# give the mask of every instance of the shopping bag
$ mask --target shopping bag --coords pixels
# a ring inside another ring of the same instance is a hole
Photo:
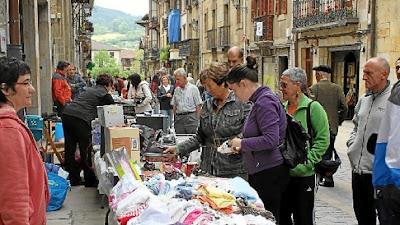
[[[48,172],[48,181],[50,193],[50,200],[49,204],[47,208],[47,211],[54,211],[59,210],[62,206],[64,201],[65,201],[67,194],[70,189],[70,185],[69,181],[56,174],[52,172]]]

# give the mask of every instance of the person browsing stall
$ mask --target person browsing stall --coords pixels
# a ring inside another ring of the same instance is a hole
[[[88,88],[69,104],[65,108],[62,117],[65,141],[65,165],[66,169],[69,173],[70,182],[72,186],[81,185],[81,181],[80,174],[81,168],[75,158],[76,147],[79,143],[79,147],[82,165],[84,173],[84,182],[85,186],[90,187],[97,185],[96,177],[92,169],[91,156],[92,152],[91,145],[91,121],[97,117],[97,106],[113,104],[114,100],[110,94],[113,89],[113,80],[111,76],[107,74],[102,74],[97,77],[96,82],[96,86]]]
[[[304,129],[308,131],[309,125],[313,132],[307,154],[307,160],[306,164],[300,164],[290,170],[290,179],[286,189],[283,195],[283,199],[281,207],[280,225],[292,225],[293,223],[297,225],[307,225],[314,224],[314,200],[315,174],[314,165],[320,161],[330,143],[329,124],[327,115],[321,104],[316,101],[313,102],[307,95],[308,91],[307,84],[307,77],[303,69],[299,68],[291,68],[283,71],[280,81],[280,89],[283,95],[285,101],[284,106],[287,111],[296,121],[300,122]],[[311,124],[307,124],[307,107],[310,106],[310,116]]]
[[[135,105],[135,113],[144,113],[146,112],[151,113],[153,109],[151,105],[152,100],[152,96],[148,81],[143,80],[142,82],[142,79],[139,74],[135,73],[128,77],[128,79],[130,83],[128,91],[128,100],[133,100]]]
[[[18,118],[17,113],[19,110],[32,105],[32,97],[35,91],[34,87],[32,86],[31,73],[29,66],[24,62],[14,58],[2,57],[0,61],[0,156],[0,225],[12,224],[13,225],[41,225],[46,224],[46,210],[49,199],[49,194],[47,177],[43,162],[38,150],[32,134],[25,124]]]
[[[250,110],[250,104],[241,103],[234,93],[227,88],[223,79],[228,72],[226,65],[221,63],[211,63],[211,65],[200,73],[200,79],[202,84],[212,97],[205,102],[201,109],[200,124],[195,136],[180,144],[176,147],[170,147],[165,152],[177,153],[180,155],[186,155],[202,146],[201,164],[199,168],[211,175],[222,177],[233,177],[238,176],[247,179],[247,173],[244,167],[240,154],[223,154],[217,151],[217,148],[221,146],[224,142],[236,136],[240,136],[244,122]]]
[[[258,83],[258,76],[255,59],[250,56],[246,58],[247,64],[235,67],[231,70],[226,78],[226,81],[229,87],[242,102],[246,102],[250,101],[253,105],[243,128],[243,138],[236,137],[231,140],[231,146],[236,152],[241,154],[249,175],[249,183],[258,193],[264,204],[266,209],[272,212],[279,223],[280,209],[282,194],[289,180],[289,169],[285,164],[281,153],[279,147],[284,141],[287,123],[285,111],[278,97],[268,87],[262,86]]]
[[[170,128],[172,128],[173,124],[173,119],[171,101],[174,92],[174,88],[170,83],[170,81],[167,74],[161,76],[161,84],[158,88],[157,96],[159,100],[160,108],[160,113],[164,115],[168,116],[168,123]]]

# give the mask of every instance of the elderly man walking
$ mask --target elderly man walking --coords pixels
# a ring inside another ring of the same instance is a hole
[[[378,133],[381,121],[384,115],[387,101],[390,94],[391,86],[388,77],[390,71],[390,67],[386,59],[379,57],[369,59],[363,68],[363,79],[365,82],[365,86],[368,90],[366,94],[360,98],[356,106],[353,120],[354,128],[347,143],[348,149],[348,154],[352,170],[352,182],[353,204],[356,217],[359,225],[376,225],[376,211],[377,209],[380,224],[387,224],[388,216],[382,205],[382,201],[374,199],[374,190],[372,182],[372,171],[374,156],[367,151],[367,143],[372,134]]]
[[[180,134],[195,134],[197,130],[199,123],[199,119],[201,110],[202,100],[198,88],[194,85],[188,82],[187,75],[186,71],[182,68],[178,68],[178,69],[174,71],[174,75],[176,82],[176,87],[171,103],[175,117],[174,128],[175,126],[175,133]]]
[[[331,159],[333,154],[337,154],[334,145],[338,131],[338,126],[342,123],[344,119],[348,109],[347,105],[345,101],[345,96],[342,88],[338,85],[330,81],[332,72],[330,67],[326,65],[321,65],[312,69],[316,71],[316,79],[318,83],[312,86],[311,88],[313,99],[319,102],[324,108],[327,113],[329,122],[330,130],[330,144],[328,148],[323,157],[323,159]],[[324,171],[320,178],[319,185],[327,187],[334,187],[333,173],[326,171]]]

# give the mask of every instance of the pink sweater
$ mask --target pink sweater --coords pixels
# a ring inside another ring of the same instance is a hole
[[[13,225],[42,225],[46,224],[46,209],[49,199],[49,194],[47,176],[41,157],[36,147],[32,134],[22,121],[18,118],[14,109],[7,105],[1,104],[0,107],[0,225],[12,224]]]

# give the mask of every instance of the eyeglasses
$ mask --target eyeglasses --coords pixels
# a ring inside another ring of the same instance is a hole
[[[280,82],[280,87],[283,89],[287,88],[288,84],[284,82]]]
[[[30,80],[26,80],[28,81],[20,82],[16,82],[15,84],[27,86],[31,86],[32,85],[32,81]]]

